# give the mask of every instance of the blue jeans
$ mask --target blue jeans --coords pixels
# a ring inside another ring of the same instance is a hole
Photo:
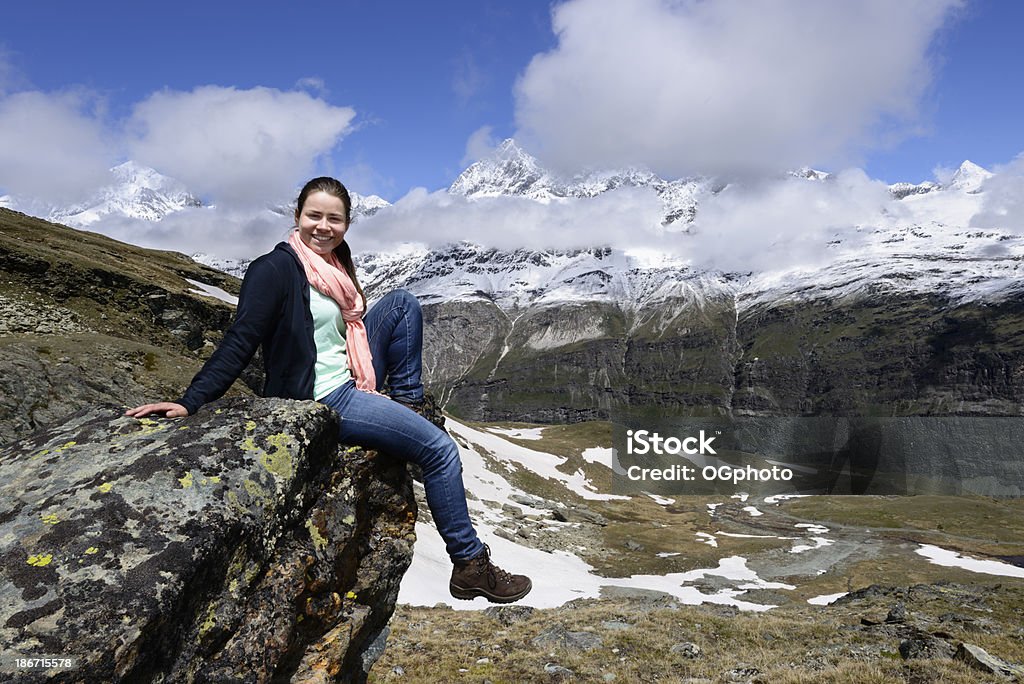
[[[457,445],[447,433],[405,406],[384,396],[361,392],[350,380],[319,401],[336,410],[340,418],[339,441],[344,444],[356,444],[412,461],[421,467],[428,506],[451,560],[463,560],[474,557],[483,549],[469,516],[462,476],[462,466]],[[386,383],[404,400],[414,397],[424,398],[421,380],[422,318],[417,300],[410,293],[400,290],[388,294],[370,310],[364,318],[374,360],[378,389]]]
[[[386,295],[365,314],[364,320],[372,356],[378,392],[384,388],[385,380],[392,398],[407,404],[415,404],[423,401],[424,391],[421,378],[422,370],[422,356],[423,324],[421,308],[415,296],[404,290],[395,290]]]

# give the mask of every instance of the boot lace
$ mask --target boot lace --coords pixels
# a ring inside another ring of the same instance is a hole
[[[490,559],[490,551],[489,546],[485,544],[483,553],[477,559],[478,565],[477,574],[487,574],[487,580],[490,588],[495,588],[499,582],[512,583],[512,574],[493,564]]]

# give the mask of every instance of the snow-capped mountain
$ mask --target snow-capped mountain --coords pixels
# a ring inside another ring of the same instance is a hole
[[[697,196],[711,187],[710,180],[699,178],[666,181],[652,173],[635,169],[590,172],[564,179],[542,168],[537,159],[520,148],[513,139],[505,139],[491,155],[472,164],[458,176],[448,189],[448,193],[474,198],[505,196],[519,196],[545,203],[565,200],[571,198],[591,198],[620,187],[649,187],[655,191],[665,207],[664,225],[668,225],[681,220],[685,223],[693,219],[696,211]]]
[[[612,302],[624,309],[642,309],[661,299],[697,297],[711,292],[735,297],[740,308],[783,297],[843,296],[869,287],[945,294],[957,301],[1002,297],[1020,289],[1017,268],[1024,251],[1024,241],[1012,230],[980,230],[971,227],[971,218],[984,207],[984,184],[993,174],[966,160],[946,185],[900,183],[889,186],[890,196],[899,203],[881,210],[872,223],[839,229],[819,250],[830,255],[820,266],[735,274],[693,267],[685,259],[636,254],[601,248],[570,251],[488,249],[466,243],[433,249],[406,247],[397,253],[360,255],[358,264],[369,292],[400,286],[408,288],[428,302],[486,299],[505,309],[581,301]],[[688,221],[699,220],[700,204],[721,190],[711,179],[666,182],[649,173],[634,171],[596,173],[562,181],[508,139],[490,157],[474,163],[459,176],[448,192],[480,200],[501,196],[519,196],[546,203],[593,197],[623,185],[656,188],[666,205],[666,224],[671,221],[670,197]],[[837,176],[807,168],[787,174],[786,183],[837,183]]]
[[[191,193],[181,182],[161,174],[150,168],[129,161],[111,168],[112,183],[102,188],[92,197],[86,201],[69,207],[54,207],[46,217],[48,220],[80,228],[89,226],[109,216],[120,216],[157,222],[168,215],[187,208],[203,206],[201,201]]]

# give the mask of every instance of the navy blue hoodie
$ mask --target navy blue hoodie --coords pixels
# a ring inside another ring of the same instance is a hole
[[[177,400],[192,416],[202,405],[222,396],[248,365],[258,347],[262,345],[265,375],[263,396],[297,399],[313,399],[316,351],[313,339],[313,323],[309,303],[309,285],[300,261],[290,245],[282,241],[269,253],[251,262],[243,280],[234,321],[218,347],[194,378],[182,398]]]

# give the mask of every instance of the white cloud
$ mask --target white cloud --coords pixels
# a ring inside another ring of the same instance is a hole
[[[886,184],[868,178],[862,171],[855,169],[839,173],[824,183],[792,177],[734,183],[720,193],[702,195],[694,224],[663,227],[664,207],[652,189],[621,187],[593,198],[543,204],[520,197],[469,198],[417,189],[388,209],[355,225],[349,237],[355,251],[388,251],[404,241],[436,247],[462,240],[497,249],[570,249],[606,246],[625,251],[664,254],[680,257],[699,267],[738,272],[823,265],[837,256],[827,243],[841,237],[844,250],[852,249],[875,227],[901,218],[906,212],[890,195]]]
[[[568,249],[627,243],[654,247],[660,245],[662,206],[654,192],[648,189],[622,188],[605,193],[595,198],[543,204],[521,197],[496,197],[471,199],[441,191],[430,193],[421,188],[412,191],[388,209],[357,223],[349,235],[354,251],[387,250],[402,242],[413,242],[436,246],[464,240],[499,249],[535,248]]]
[[[287,92],[261,87],[245,90],[205,85],[190,92],[165,91],[156,93],[135,106],[129,125],[128,144],[131,159],[176,178],[201,195],[215,198],[218,203],[253,205],[279,196],[282,188],[289,188],[312,172],[317,158],[330,152],[350,129],[355,113],[351,108],[334,106],[303,92]]]
[[[1019,235],[1024,235],[1024,152],[1008,164],[997,166],[993,169],[995,175],[984,182],[983,188],[984,192],[981,210],[971,218],[970,226],[981,228],[1007,230]]]
[[[498,144],[493,134],[493,128],[488,125],[484,125],[474,131],[469,137],[466,144],[465,153],[460,163],[462,166],[466,167],[479,160],[492,155]]]
[[[844,251],[853,248],[875,227],[905,213],[900,205],[891,198],[886,183],[868,178],[859,168],[840,172],[823,183],[793,177],[731,185],[722,192],[702,200],[686,250],[695,264],[725,271],[773,271],[781,268],[822,266],[837,255],[826,246],[830,242],[841,238]]]
[[[0,97],[0,189],[15,195],[46,199],[51,202],[69,204],[81,199],[110,180],[109,168],[117,157],[117,147],[103,125],[103,102],[93,95],[84,91],[49,93],[26,91]]]
[[[110,237],[143,247],[176,251],[187,254],[205,253],[224,258],[251,258],[271,250],[276,243],[287,238],[292,224],[290,217],[281,217],[270,212],[217,207],[213,208],[192,208],[171,214],[156,222],[112,215],[88,227]]]
[[[850,0],[843,2],[777,0],[773,2],[672,0],[570,0],[553,9],[553,27],[560,41],[553,51],[535,56],[516,85],[518,138],[548,163],[563,171],[640,165],[665,175],[752,173],[847,160],[861,150],[899,139],[901,125],[913,130],[917,106],[930,81],[929,46],[935,34],[964,0]]]

